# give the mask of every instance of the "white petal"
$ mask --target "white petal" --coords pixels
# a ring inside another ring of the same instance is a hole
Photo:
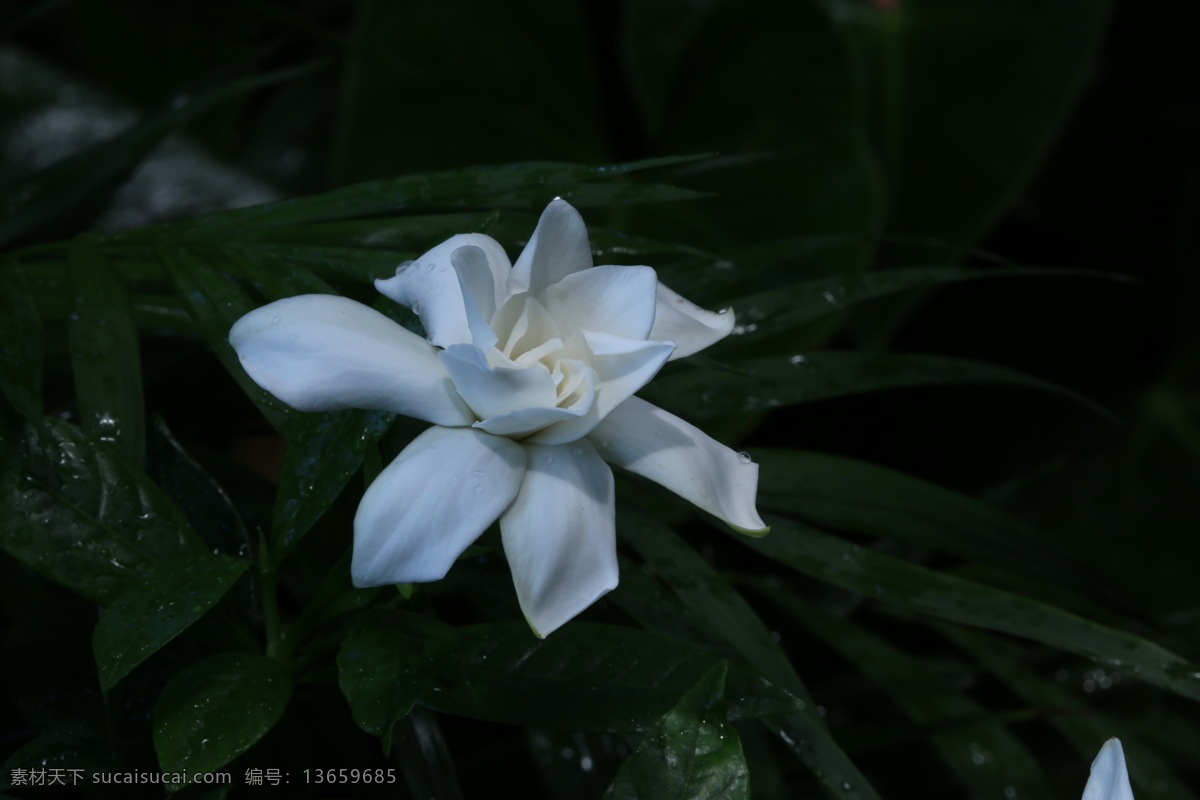
[[[525,445],[528,466],[519,495],[500,520],[502,538],[523,613],[538,637],[546,636],[595,602],[598,598],[617,586],[618,578],[615,537],[615,503],[612,472],[585,440],[568,445],[558,446]]]
[[[588,437],[605,460],[656,482],[740,531],[752,535],[764,535],[768,530],[755,508],[759,466],[751,462],[748,457],[734,452],[683,420],[639,398],[631,397],[604,418]]]
[[[708,311],[696,305],[659,283],[657,289],[657,308],[653,327],[648,337],[652,340],[674,341],[677,346],[670,360],[682,358],[700,351],[729,335],[734,328],[734,313],[730,310],[720,313]]]
[[[1123,749],[1118,739],[1112,738],[1106,742],[1093,762],[1089,779],[1083,793],[1082,800],[1133,800],[1133,794],[1130,786]]]
[[[480,419],[487,419],[530,407],[555,407],[557,398],[554,380],[546,367],[539,363],[526,367],[491,366],[482,352],[471,344],[452,345],[438,355],[460,395]]]
[[[574,441],[589,434],[597,424],[651,380],[670,356],[675,344],[669,342],[629,340],[602,333],[583,331],[582,337],[590,354],[586,360],[597,374],[598,383],[594,405],[591,412],[579,418],[557,423],[533,434],[530,441],[546,444],[559,444]]]
[[[520,445],[501,437],[497,437],[469,428],[431,428],[414,439],[389,466],[382,471],[363,496],[354,522],[353,583],[360,587],[440,580],[456,559],[506,509],[520,489],[525,469],[525,454]]]
[[[233,326],[228,337],[248,375],[263,388],[297,410],[312,411],[357,408],[392,411],[442,425],[469,425],[475,418],[457,394],[432,345],[371,308],[344,297],[329,295],[303,295],[273,302],[242,317]]]
[[[524,291],[538,297],[545,288],[568,275],[592,267],[592,259],[586,228],[581,216],[569,203],[557,197],[545,209],[530,240],[519,257],[510,274],[508,286],[510,295]]]
[[[563,339],[580,330],[598,331],[629,339],[646,340],[651,330],[655,316],[657,276],[652,268],[641,266],[598,266],[565,277],[545,290],[539,299],[556,322]]]
[[[481,233],[454,236],[398,270],[394,277],[374,282],[378,291],[418,313],[430,342],[440,347],[461,343],[473,343],[484,349],[490,348],[497,340],[487,323],[496,307],[497,281],[503,286],[509,270],[507,257],[498,243]]]

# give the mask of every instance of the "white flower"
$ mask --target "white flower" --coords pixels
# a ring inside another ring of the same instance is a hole
[[[522,610],[537,636],[554,631],[618,584],[613,476],[605,461],[654,480],[746,534],[767,532],[755,508],[758,467],[679,418],[633,396],[670,359],[693,354],[731,333],[734,315],[704,311],[658,283],[654,270],[644,266],[593,266],[584,221],[572,206],[558,198],[546,208],[528,245],[513,266],[497,241],[480,234],[456,235],[375,285],[380,292],[417,313],[428,336],[425,340],[365,305],[334,295],[309,295],[280,300],[247,314],[233,326],[229,338],[248,374],[262,387],[296,409],[313,411],[349,408],[389,410],[427,421],[435,425],[414,439],[368,488],[356,514],[352,577],[358,587],[442,579],[458,556],[497,518]]]
[[[1123,749],[1118,738],[1110,738],[1103,746],[1092,764],[1089,779],[1083,793],[1082,800],[1133,800]]]

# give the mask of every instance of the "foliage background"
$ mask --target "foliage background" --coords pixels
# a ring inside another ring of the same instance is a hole
[[[1199,119],[1194,6],[1169,2],[0,2],[5,346],[4,768],[39,763],[150,770],[165,755],[151,708],[181,667],[231,647],[218,631],[195,627],[115,682],[92,652],[100,605],[110,608],[123,586],[62,577],[61,551],[38,552],[28,521],[57,507],[33,507],[21,482],[53,448],[20,430],[39,392],[46,412],[112,440],[237,562],[205,562],[212,568],[211,605],[246,617],[249,653],[267,622],[256,528],[281,536],[273,487],[261,474],[277,473],[280,439],[211,353],[221,325],[200,318],[226,273],[268,297],[309,281],[293,252],[233,256],[222,243],[257,239],[281,246],[365,247],[354,269],[330,255],[304,264],[340,289],[369,300],[362,277],[465,227],[487,227],[512,249],[558,191],[582,208],[604,256],[659,267],[666,283],[711,307],[733,304],[745,328],[710,357],[758,378],[748,382],[716,369],[673,370],[648,395],[763,463],[763,506],[780,519],[764,554],[687,515],[666,493],[631,482],[619,488],[627,558],[622,589],[585,618],[689,641],[810,700],[845,757],[790,746],[785,717],[738,723],[755,796],[1073,796],[1108,735],[1121,735],[1142,797],[1193,797],[1199,746],[1197,662]],[[505,568],[494,551],[462,562],[442,586],[418,589],[412,602],[346,593],[299,658],[285,719],[233,764],[265,768],[401,766],[413,794],[483,796],[500,781],[528,796],[600,796],[631,749],[646,739],[601,723],[488,711],[510,687],[481,676],[479,703],[436,714],[431,697],[398,724],[390,757],[359,727],[339,689],[338,651],[379,604],[455,624],[515,618]],[[254,224],[226,217],[235,234],[160,227],[147,234],[118,233],[204,211],[330,191],[357,182],[480,165],[540,160],[603,165],[680,154],[718,154],[604,184],[611,173],[556,172],[558,184],[502,200],[446,182],[413,226],[378,205],[363,216],[326,194],[293,226],[257,235]],[[344,545],[361,475],[289,558],[278,565],[283,624],[299,621]],[[96,397],[133,402],[120,386],[141,383],[135,424],[107,430]],[[799,557],[769,548],[805,535],[784,518],[834,533],[795,573]],[[903,270],[1032,266],[1046,274],[965,281],[960,273]],[[1097,402],[1114,418],[976,362],[1015,369]],[[1028,615],[958,584],[941,587],[937,575],[1002,589],[1031,604]],[[286,796],[381,796],[376,788],[293,786]],[[640,530],[638,512],[674,526],[690,549]],[[1074,639],[1058,607],[1107,627]],[[728,638],[760,620],[780,645]],[[129,292],[137,331],[103,310]],[[384,460],[415,431],[400,423],[380,442]],[[42,379],[29,377],[30,345],[43,332]],[[972,360],[898,362],[889,353],[934,354]],[[716,773],[733,781],[739,761],[727,752]],[[783,447],[855,459],[852,463],[783,453]],[[378,434],[383,422],[361,417],[345,424]],[[1084,277],[1047,268],[1078,268],[1124,279]],[[231,796],[270,796],[270,787],[235,788]],[[11,789],[14,797],[54,796],[54,789]],[[366,216],[370,221],[313,225],[313,219]],[[111,356],[140,342],[140,361]]]

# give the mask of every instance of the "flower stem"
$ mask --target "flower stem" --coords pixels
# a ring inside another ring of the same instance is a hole
[[[282,636],[280,624],[275,574],[275,570],[270,557],[269,547],[265,537],[260,531],[258,572],[266,638],[266,656],[271,657],[282,655]]]

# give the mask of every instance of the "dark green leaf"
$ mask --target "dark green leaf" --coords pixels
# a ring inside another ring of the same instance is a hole
[[[669,712],[651,726],[635,751],[623,765],[604,796],[605,800],[619,800],[654,797],[664,800],[713,800],[729,798],[749,798],[749,774],[737,732],[726,720],[723,686],[727,666],[722,663],[707,671]]]
[[[435,687],[422,703],[445,711],[508,724],[590,731],[632,731],[646,728],[716,662],[715,658],[680,643],[642,630],[617,626],[575,622],[538,641],[522,623],[492,623],[459,628],[457,638],[438,653],[438,678],[445,683]],[[730,672],[731,717],[737,718],[790,712],[797,708],[797,699],[757,676],[735,669]]]
[[[104,604],[118,595],[135,576],[149,565],[180,554],[202,552],[204,548],[176,506],[140,471],[105,444],[92,441],[78,427],[54,418],[46,418],[41,425],[24,427],[4,454],[0,482],[0,546],[46,577]]]
[[[1007,633],[1032,640],[1106,664],[1124,666],[1149,683],[1200,701],[1200,667],[1144,638],[1093,622],[1047,604],[935,571],[849,543],[804,525],[772,516],[772,533],[758,540],[738,536],[738,541],[770,558],[814,578],[921,615]]]
[[[78,225],[88,220],[80,217],[149,153],[165,136],[206,111],[261,87],[288,80],[311,71],[311,64],[240,79],[198,94],[189,103],[162,111],[147,118],[123,133],[84,152],[67,158],[48,167],[7,182],[0,188],[0,247],[50,222],[65,230],[67,222]]]
[[[286,663],[255,654],[222,653],[193,664],[177,674],[163,690],[154,708],[154,746],[163,772],[181,773],[210,772],[219,769],[258,741],[281,718],[290,697],[292,681],[290,668]]]
[[[5,270],[0,288],[0,388],[16,409],[30,421],[40,420],[42,413],[42,366],[43,332],[36,306],[22,281]]]
[[[932,743],[971,797],[1004,796],[1012,786],[1017,796],[1048,799],[1056,796],[1035,758],[1001,721],[992,717],[984,707],[962,692],[962,687],[941,675],[927,663],[900,650],[881,638],[848,621],[837,619],[805,603],[793,594],[778,588],[759,585],[760,589],[887,693],[922,730],[927,731]]]
[[[399,177],[362,183],[320,195],[285,200],[245,209],[225,211],[135,231],[119,237],[128,241],[172,241],[217,238],[235,238],[245,232],[280,226],[392,214],[402,210],[427,211],[445,209],[493,208],[539,210],[555,196],[562,195],[585,181],[617,177],[637,171],[692,161],[704,156],[685,156],[661,158],[608,166],[591,166],[546,162],[480,167]],[[672,187],[623,183],[612,187],[590,184],[576,190],[575,199],[585,206],[681,199],[703,195]]]
[[[689,418],[764,410],[847,395],[890,389],[943,384],[995,384],[1038,389],[1068,397],[1107,417],[1111,415],[1090,401],[1053,384],[1007,368],[976,361],[941,356],[904,354],[885,352],[830,352],[769,356],[733,362],[728,365],[746,376],[740,379],[723,378],[716,382],[711,372],[702,370],[684,370],[659,378],[643,391],[647,398]]]
[[[107,691],[136,666],[159,649],[206,613],[233,585],[249,566],[249,562],[223,555],[196,554],[163,562],[141,575],[102,612],[93,636],[93,647],[103,691]]]
[[[125,290],[96,241],[80,237],[71,243],[68,260],[68,287],[73,297],[69,328],[73,374],[81,421],[84,428],[102,441],[110,441],[135,464],[142,464],[145,454],[145,420],[138,338]]]
[[[1018,520],[987,504],[893,470],[844,457],[791,450],[759,449],[754,454],[760,465],[759,503],[762,507],[775,510],[820,527],[900,540],[967,559],[973,559],[1037,577],[1054,584],[1099,589],[1070,555],[1061,551],[1054,542]]]
[[[349,703],[355,720],[362,729],[381,738],[385,755],[389,753],[395,724],[409,714],[414,704],[432,687],[433,679],[429,659],[421,643],[391,626],[373,625],[355,629],[344,639],[337,657],[339,687]]]
[[[860,275],[838,276],[795,283],[735,299],[731,303],[742,333],[734,341],[739,347],[754,344],[765,338],[782,333],[798,326],[836,314],[866,301],[903,292],[980,279],[1034,277],[1109,277],[1103,274],[1071,269],[964,269],[929,267],[915,267],[868,272]]]

